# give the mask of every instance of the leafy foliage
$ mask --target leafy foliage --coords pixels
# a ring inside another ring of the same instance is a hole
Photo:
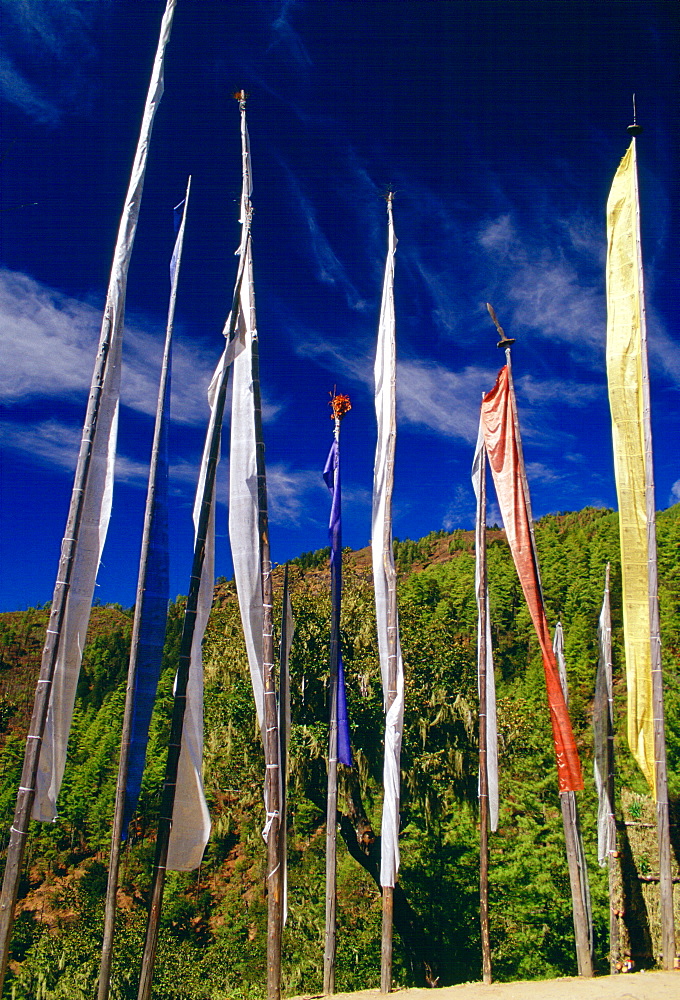
[[[476,626],[472,533],[434,533],[417,542],[394,540],[399,576],[400,633],[407,676],[402,762],[400,885],[411,909],[410,940],[395,938],[394,973],[398,986],[418,982],[412,954],[422,952],[442,985],[481,976],[478,881]],[[205,641],[205,787],[214,826],[201,870],[167,878],[153,996],[178,1000],[262,997],[266,959],[266,913],[262,793],[263,759],[234,584],[220,578]],[[90,997],[95,993],[103,919],[103,904],[130,631],[130,614],[119,608],[98,608],[85,654],[57,823],[31,827],[6,993],[17,1000]],[[569,887],[541,657],[511,558],[500,531],[489,531],[488,570],[498,698],[502,804],[499,831],[491,837],[490,918],[495,979],[537,978],[576,973]],[[328,549],[302,555],[289,566],[296,628],[290,661],[292,712],[289,771],[289,916],[283,940],[283,989],[288,995],[320,991],[324,925],[326,753],[329,638]],[[588,509],[545,517],[535,525],[548,619],[564,623],[572,719],[588,787],[579,800],[593,902],[597,963],[606,969],[607,927],[607,876],[595,863],[595,796],[591,780],[591,704],[597,658],[596,632],[606,563],[611,565],[619,781],[635,794],[646,790],[622,735],[625,715],[617,514]],[[384,721],[370,570],[362,553],[346,555],[341,637],[356,769],[340,774],[340,808],[355,819],[358,796],[368,824],[379,831],[382,803],[382,745]],[[180,597],[169,609],[167,639],[139,806],[123,859],[112,985],[113,1000],[135,998],[184,602]],[[46,610],[0,615],[0,776],[0,814],[4,831],[10,826],[23,755],[28,677],[34,680]],[[338,942],[336,988],[340,991],[379,986],[380,892],[368,870],[340,846],[338,860]],[[680,507],[663,512],[658,519],[659,565],[671,796],[680,797]]]

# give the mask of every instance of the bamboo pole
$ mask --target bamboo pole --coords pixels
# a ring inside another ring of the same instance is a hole
[[[253,395],[253,414],[255,429],[261,588],[263,607],[263,627],[262,648],[263,670],[265,782],[265,797],[267,816],[267,881],[268,920],[267,941],[267,1000],[279,1000],[280,994],[283,897],[283,867],[281,861],[280,769],[278,720],[275,675],[273,626],[273,598],[267,504],[267,495],[259,368],[259,343],[257,337],[253,337],[251,363]],[[242,205],[250,212],[250,158],[245,120],[247,94],[242,90],[236,94],[241,115],[243,179]],[[247,329],[256,330],[252,256],[247,252],[246,278],[249,286],[250,315]]]
[[[280,832],[281,826],[279,738],[274,661],[273,618],[273,597],[267,515],[267,500],[264,461],[264,447],[261,429],[261,409],[257,341],[253,345],[253,363],[258,465],[258,492],[261,550],[261,568],[263,611],[263,673],[265,729],[265,794],[268,830],[267,841],[267,890],[268,912],[267,951],[267,1000],[280,1000],[283,885],[283,873]]]
[[[138,580],[134,614],[121,743],[107,886],[103,939],[98,988],[98,1000],[107,1000],[109,993],[113,942],[116,914],[116,902],[129,758],[141,625],[152,529],[154,525],[158,462],[166,423],[165,406],[166,394],[169,389],[170,360],[177,289],[191,181],[190,176],[187,185],[181,222],[176,241],[176,256],[172,280],[151,457]]]
[[[593,968],[590,942],[593,938],[588,932],[588,920],[585,901],[587,888],[586,884],[587,874],[584,866],[579,861],[582,854],[579,850],[578,819],[574,793],[562,793],[560,799],[565,839],[565,847],[570,881],[577,961],[579,975],[590,978],[593,974]],[[512,367],[511,348],[515,340],[506,336],[491,305],[487,303],[488,310],[501,338],[497,346],[504,349],[508,374],[508,379],[520,474],[529,523],[532,547],[532,556],[542,601],[542,592],[529,491],[516,406]],[[573,796],[573,804],[569,800],[569,795]]]
[[[645,497],[647,521],[648,575],[653,710],[654,718],[655,792],[657,810],[657,831],[660,878],[660,901],[663,966],[670,971],[674,968],[676,943],[674,922],[666,748],[658,591],[655,497],[647,341],[646,308],[644,290],[644,274],[642,257],[636,138],[643,129],[637,125],[634,112],[634,124],[627,129],[632,136],[636,214],[635,234],[641,317],[640,329],[641,347],[641,370],[643,409],[642,421],[645,450]]]
[[[487,610],[486,522],[486,449],[482,446],[480,477],[480,493],[477,536],[479,548],[477,554],[479,573],[478,617],[479,625],[478,671],[479,699],[479,792],[480,814],[480,914],[483,980],[486,985],[492,983],[491,953],[489,927],[489,884],[488,880],[489,864],[489,802],[487,756],[487,632],[486,628]]]
[[[212,507],[217,464],[219,459],[221,429],[230,369],[226,355],[234,338],[238,316],[238,302],[250,237],[249,222],[241,255],[226,334],[225,358],[221,373],[208,429],[209,455],[200,507],[189,590],[182,631],[167,762],[158,827],[149,912],[137,1000],[149,1000],[157,946],[160,914],[165,883],[168,848],[171,829],[184,719],[191,653],[209,521]]]
[[[282,927],[287,920],[287,796],[289,731],[290,723],[290,692],[289,659],[293,628],[292,611],[289,590],[289,568],[286,562],[284,569],[279,667],[279,697],[278,720],[280,775],[280,847],[283,887],[282,910]]]
[[[113,302],[123,303],[127,272],[136,230],[150,136],[156,109],[163,89],[163,56],[170,34],[176,0],[167,0],[132,171],[118,233],[97,355],[95,363],[67,520],[36,691],[13,823],[11,828],[0,903],[0,995],[4,986],[22,863],[34,800],[40,755],[54,678],[78,542],[104,383],[107,373],[107,364],[114,337],[122,330],[122,317]]]
[[[331,583],[331,616],[329,694],[329,739],[327,785],[326,842],[325,937],[323,967],[323,993],[329,995],[335,993],[336,921],[337,823],[338,709],[338,668],[340,633],[340,622],[339,607],[341,580],[337,565],[332,558]],[[336,445],[339,452],[341,415],[335,411],[334,433]]]

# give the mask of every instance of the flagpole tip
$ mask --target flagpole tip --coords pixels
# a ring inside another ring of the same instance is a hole
[[[633,101],[633,123],[627,127],[628,133],[633,137],[640,135],[643,131],[643,127],[637,124],[636,107],[636,95],[633,93],[632,103]]]
[[[515,338],[508,338],[505,333],[498,320],[493,306],[487,302],[486,306],[490,316],[501,338],[497,345],[500,348],[506,348],[515,343]]]

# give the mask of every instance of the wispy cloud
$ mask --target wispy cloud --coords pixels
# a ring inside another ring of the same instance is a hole
[[[298,179],[287,165],[282,164],[292,191],[310,235],[310,248],[316,268],[317,278],[326,284],[338,286],[344,293],[348,306],[354,310],[361,311],[367,306],[361,297],[350,279],[345,268],[333,250],[326,236],[318,222],[316,212],[310,200],[304,192]]]
[[[305,67],[311,67],[313,63],[300,35],[294,28],[291,22],[291,14],[295,8],[302,6],[299,0],[281,0],[277,16],[272,22],[271,27],[275,37],[269,48],[269,52],[281,47],[285,52],[286,56],[293,59],[298,66]]]
[[[398,413],[404,421],[448,437],[458,438],[470,443],[476,441],[482,392],[493,386],[494,375],[491,371],[476,367],[468,367],[460,372],[454,372],[438,364],[425,361],[403,361],[398,364]]]
[[[539,380],[529,373],[520,377],[516,382],[519,397],[534,407],[551,407],[555,403],[576,407],[586,406],[605,391],[604,386],[564,379],[551,379]]]
[[[60,119],[60,110],[39,89],[23,76],[9,56],[4,53],[0,53],[0,93],[5,100],[19,108],[30,118],[41,124],[57,124]]]
[[[0,402],[11,405],[33,398],[74,398],[86,393],[90,384],[101,321],[101,312],[90,304],[64,295],[39,283],[27,275],[0,268],[0,324],[4,333],[0,342]],[[139,320],[125,329],[121,402],[135,411],[155,415],[165,325],[154,323],[154,333],[143,330]],[[207,422],[208,409],[206,394],[222,345],[221,340],[212,351],[176,337],[173,345],[172,420],[182,424],[199,426]],[[263,415],[266,423],[275,418],[281,408],[264,400]]]
[[[526,463],[526,470],[529,483],[533,482],[546,484],[556,482],[564,477],[559,473],[540,462],[533,461]]]
[[[19,424],[8,421],[0,421],[0,438],[5,448],[29,454],[41,464],[69,470],[75,469],[83,430],[76,427],[67,425],[55,420],[49,420],[27,424]]]
[[[582,349],[585,354],[601,353],[604,344],[605,306],[601,273],[603,235],[598,239],[594,225],[590,226],[581,215],[573,220],[560,219],[552,226],[537,226],[537,236],[527,236],[527,229],[520,227],[511,213],[505,213],[481,225],[476,239],[492,263],[506,300],[513,304],[512,329],[523,326],[542,336],[565,342]]]
[[[278,523],[298,527],[302,521],[308,520],[308,498],[310,493],[319,493],[321,489],[326,490],[318,470],[293,470],[287,464],[278,463],[267,467],[267,491],[270,519]]]
[[[78,104],[81,109],[86,88],[84,69],[95,53],[89,34],[90,25],[101,16],[103,4],[63,2],[55,3],[38,3],[27,0],[0,0],[0,8],[5,25],[0,53],[0,94],[5,100],[19,108],[30,118],[42,124],[58,124],[64,111]],[[44,83],[49,78],[49,91]]]

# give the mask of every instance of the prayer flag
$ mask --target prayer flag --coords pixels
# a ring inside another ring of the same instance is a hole
[[[517,421],[514,393],[511,389],[508,367],[504,365],[499,374],[494,388],[482,398],[482,423],[486,448],[509,545],[532,620],[541,648],[556,756],[560,793],[584,788],[580,765],[543,606],[537,558],[533,540],[529,495],[524,486],[523,461]]]
[[[633,140],[615,175],[607,204],[607,373],[612,426],[615,477],[618,497],[623,601],[623,617],[627,688],[627,730],[629,746],[656,797],[653,718],[649,564],[655,544],[653,524],[651,538],[646,493],[647,477],[652,460],[648,413],[645,409],[646,354],[642,344],[646,338],[639,241],[637,173]]]
[[[140,209],[149,144],[155,114],[163,93],[164,56],[171,29],[176,0],[168,0],[163,18],[138,142],[115,248],[102,325],[95,374],[100,370],[99,357],[106,356],[101,382],[93,381],[91,393],[100,395],[94,435],[85,427],[81,447],[81,456],[89,452],[89,472],[86,478],[74,557],[46,722],[43,734],[32,814],[33,819],[48,821],[56,819],[56,803],[62,781],[82,655],[89,621],[96,577],[107,532],[111,512],[120,388],[120,367],[127,277]]]
[[[339,623],[340,617],[342,590],[342,551],[341,506],[340,452],[338,440],[334,439],[324,468],[323,477],[332,498],[329,526],[330,550],[331,588],[332,599]],[[344,671],[341,646],[338,636],[337,661],[337,715],[338,737],[337,753],[339,761],[350,768],[352,764],[351,745],[347,709]]]
[[[481,646],[482,628],[485,634],[486,664],[486,755],[490,828],[493,832],[497,831],[499,804],[498,775],[498,751],[496,697],[488,586],[486,592],[484,622],[478,616],[478,664],[481,658]],[[481,536],[482,518],[486,518],[486,511],[481,509],[481,487],[482,465],[486,458],[481,423],[472,468],[472,481],[477,503],[476,530],[476,546],[475,589],[479,608],[481,597],[481,583],[480,562],[487,557],[481,550]],[[480,681],[478,672],[478,686]]]
[[[257,369],[257,335],[251,242],[246,238],[252,189],[249,141],[244,106],[241,113],[241,125],[243,156],[243,183],[241,205],[242,242],[238,253],[245,254],[245,269],[240,291],[236,339],[239,351],[233,365],[230,460],[229,511],[229,533],[236,586],[259,727],[263,732],[264,722],[263,649],[263,604],[261,571],[260,512],[257,450],[261,442],[257,432],[257,422],[260,416],[259,379],[253,376]]]
[[[396,426],[396,350],[394,292],[394,259],[396,247],[390,196],[387,203],[388,217],[388,249],[385,269],[374,372],[377,439],[374,468],[372,517],[372,557],[376,610],[377,633],[386,716],[384,769],[383,773],[384,795],[381,830],[381,886],[394,887],[400,862],[399,849],[400,756],[401,750],[404,703],[404,676],[398,626],[398,613],[396,599],[396,572],[394,564],[392,540],[392,497]]]
[[[157,444],[150,472],[147,517],[148,544],[145,560],[140,568],[141,579],[137,589],[142,598],[139,613],[138,636],[133,635],[132,657],[136,657],[134,688],[131,714],[125,797],[122,826],[122,840],[126,839],[128,825],[137,806],[145,763],[149,729],[160,674],[167,621],[169,593],[168,506],[168,439],[170,416],[172,352],[172,327],[177,290],[178,266],[181,256],[184,235],[186,198],[174,209],[175,219],[180,219],[170,265],[171,290],[162,381],[162,397],[159,401],[155,434]]]
[[[597,668],[593,706],[594,753],[594,776],[598,799],[598,861],[601,866],[605,865],[616,844],[616,829],[613,796],[613,694],[609,568],[608,563],[603,601],[598,626],[598,638],[599,656]]]

